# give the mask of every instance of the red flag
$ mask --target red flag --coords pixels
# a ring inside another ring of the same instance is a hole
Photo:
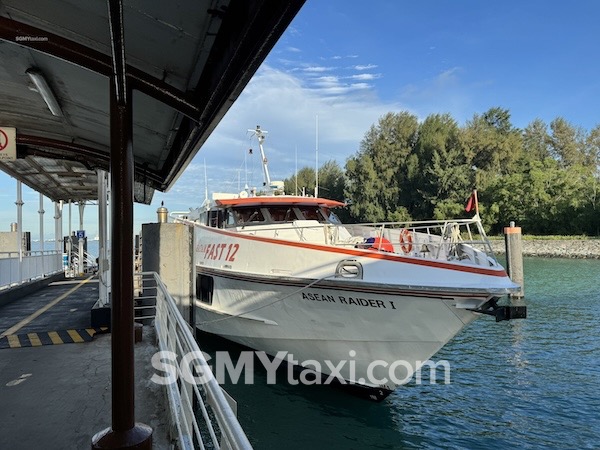
[[[465,210],[467,212],[469,212],[475,208],[476,199],[475,194],[475,192],[473,192],[469,198],[466,205]]]

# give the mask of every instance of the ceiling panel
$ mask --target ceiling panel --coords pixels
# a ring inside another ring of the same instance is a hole
[[[168,190],[197,152],[240,93],[303,4],[304,0],[281,1],[277,0],[128,0],[123,2],[125,42],[128,82],[133,88],[133,140],[135,164],[136,200],[150,203],[154,189]],[[112,73],[107,3],[99,0],[0,0],[0,97],[0,126],[17,127],[18,161],[0,162],[1,169],[54,200],[92,200],[96,198],[96,170],[110,168],[110,127],[109,80]],[[53,116],[26,73],[27,69],[35,69],[45,78],[63,111],[62,117]]]

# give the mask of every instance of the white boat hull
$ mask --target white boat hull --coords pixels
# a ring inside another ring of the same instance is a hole
[[[214,294],[211,306],[196,302],[196,325],[200,330],[218,335],[256,350],[261,350],[274,357],[283,350],[288,362],[320,369],[321,374],[343,379],[334,380],[382,390],[386,394],[411,379],[413,372],[429,359],[466,325],[478,316],[457,304],[478,307],[488,299],[484,292],[478,299],[472,295],[443,293],[434,291],[389,289],[375,286],[361,286],[357,283],[331,282],[317,282],[309,287],[310,281],[290,278],[249,276],[244,274],[199,268],[198,272],[214,277]]]

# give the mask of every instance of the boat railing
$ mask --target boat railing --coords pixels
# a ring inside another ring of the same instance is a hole
[[[173,298],[156,272],[142,272],[139,276],[144,277],[144,295],[148,297],[155,296],[156,308],[155,326],[159,349],[174,358],[179,363],[172,366],[176,374],[174,382],[164,383],[169,404],[172,435],[177,440],[176,448],[188,450],[196,448],[251,449],[252,447],[234,412],[235,403],[222,389],[213,375],[210,367],[193,334],[190,326],[183,318]],[[195,382],[189,383],[192,376]],[[146,280],[153,281],[147,285]],[[154,290],[149,289],[154,284]]]
[[[316,220],[295,220],[287,223],[269,222],[233,227],[239,233],[271,238],[295,240],[310,243],[383,251],[412,257],[459,262],[484,266],[494,266],[498,264],[479,218],[476,216],[472,218],[458,219],[367,223],[353,224],[323,223]],[[176,220],[191,225],[196,223],[181,213]]]
[[[312,243],[382,251],[420,258],[462,261],[473,264],[488,266],[497,264],[490,244],[479,219],[475,217],[471,219],[436,220],[401,222],[390,222],[347,224],[321,223],[313,220],[298,220],[285,224],[268,224],[251,226],[237,229],[240,233],[283,239],[292,239]]]

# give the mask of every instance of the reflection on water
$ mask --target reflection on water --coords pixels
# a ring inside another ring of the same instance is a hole
[[[600,429],[600,332],[600,260],[525,259],[525,288],[529,319],[498,323],[488,316],[474,322],[434,357],[436,361],[444,359],[451,363],[451,384],[421,385],[410,384],[397,390],[381,403],[372,403],[328,386],[288,385],[282,375],[277,385],[267,385],[265,368],[255,364],[255,385],[226,384],[226,390],[238,401],[238,415],[255,448],[395,449],[481,449],[596,448]],[[208,352],[226,349],[238,352],[243,348],[219,339],[208,339],[202,335],[201,346]]]

